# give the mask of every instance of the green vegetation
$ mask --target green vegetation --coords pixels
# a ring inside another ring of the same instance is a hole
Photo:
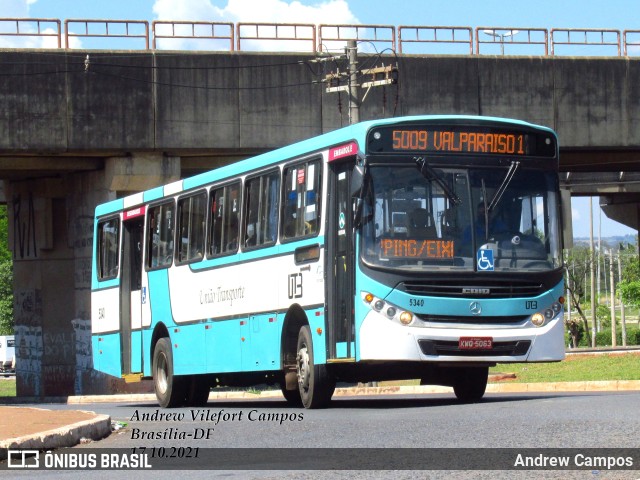
[[[621,354],[568,355],[566,360],[556,363],[505,364],[490,368],[490,374],[501,373],[515,373],[517,378],[508,381],[522,383],[552,382],[598,381],[609,380],[640,380],[640,354],[636,353]]]
[[[0,335],[9,335],[14,333],[13,302],[13,264],[11,251],[8,248],[8,214],[6,204],[0,207]]]
[[[0,379],[0,397],[16,397],[16,382],[14,377],[9,379]]]

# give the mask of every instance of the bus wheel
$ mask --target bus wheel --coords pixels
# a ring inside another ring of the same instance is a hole
[[[453,384],[454,392],[458,400],[465,402],[475,402],[480,400],[483,396],[485,392],[488,378],[488,367],[469,367],[467,368],[461,368],[455,378]]]
[[[170,408],[184,405],[186,392],[183,378],[174,376],[173,371],[173,362],[171,345],[169,338],[165,337],[159,339],[155,346],[152,364],[153,379],[155,392],[160,406],[164,408]]]
[[[335,381],[327,370],[326,365],[315,365],[314,360],[312,340],[310,329],[306,324],[300,330],[298,338],[297,347],[296,366],[300,397],[304,407],[309,409],[320,408],[327,406],[335,389]]]

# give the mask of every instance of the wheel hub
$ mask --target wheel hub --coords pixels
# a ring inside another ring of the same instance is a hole
[[[304,390],[308,390],[309,386],[309,357],[308,352],[306,346],[303,346],[299,351],[297,355],[297,371],[298,383]]]

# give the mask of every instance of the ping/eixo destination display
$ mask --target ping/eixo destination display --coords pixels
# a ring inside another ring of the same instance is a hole
[[[381,238],[379,245],[379,253],[382,258],[391,259],[450,259],[454,258],[454,240],[425,239],[403,239]]]

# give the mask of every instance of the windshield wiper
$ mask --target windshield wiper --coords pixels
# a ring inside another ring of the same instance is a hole
[[[499,187],[496,191],[491,201],[488,206],[487,210],[487,214],[491,212],[496,206],[499,202],[511,181],[517,170],[521,162],[515,161],[512,161],[508,170],[502,182]]]
[[[462,202],[458,196],[454,193],[444,180],[432,167],[428,165],[424,157],[414,157],[414,160],[420,171],[423,176],[427,179],[431,181],[435,181],[440,188],[441,188],[452,203],[459,206]]]

